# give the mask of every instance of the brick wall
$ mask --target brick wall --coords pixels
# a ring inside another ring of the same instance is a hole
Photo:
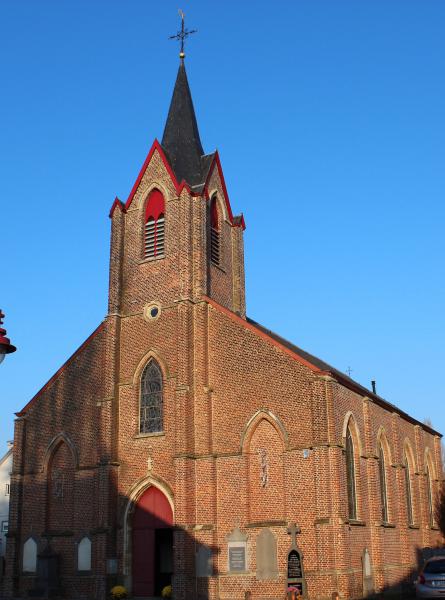
[[[430,524],[427,511],[426,460],[432,470],[435,487],[440,467],[440,439],[390,406],[355,392],[269,337],[245,321],[244,273],[242,227],[233,227],[226,207],[221,230],[221,269],[208,264],[208,199],[215,191],[222,205],[225,191],[218,169],[214,169],[202,197],[175,186],[158,151],[154,151],[127,210],[117,207],[112,213],[109,313],[104,323],[20,415],[16,423],[7,573],[5,584],[6,597],[23,594],[35,584],[35,576],[21,574],[22,545],[32,534],[42,550],[48,537],[61,558],[62,583],[69,598],[103,598],[113,582],[119,580],[131,587],[131,518],[138,497],[149,484],[158,486],[173,504],[175,525],[175,599],[203,598],[241,600],[249,590],[253,599],[283,598],[286,582],[287,554],[290,548],[289,524],[296,523],[302,528],[297,541],[302,553],[310,598],[329,598],[335,590],[345,598],[360,597],[362,586],[361,556],[366,547],[370,553],[377,590],[397,587],[416,567],[420,549],[439,543],[438,533]],[[161,368],[163,383],[163,431],[152,435],[139,433],[140,379],[146,363],[153,358]],[[156,186],[166,200],[165,259],[143,259],[143,219],[146,197]],[[256,539],[267,527],[276,539],[278,576],[260,581],[256,576]],[[348,518],[345,455],[345,432],[348,421],[353,431],[358,513],[354,523]],[[237,527],[247,538],[247,573],[229,573],[227,538]],[[384,442],[389,519],[382,524],[378,464],[378,439]],[[406,447],[411,450],[414,523],[408,526],[403,459]],[[92,540],[92,573],[77,574],[77,543],[87,534]],[[200,545],[212,550],[213,576],[195,579],[194,555]],[[144,318],[144,306],[157,301],[161,313],[153,320]],[[60,471],[64,477],[64,500],[53,493]],[[117,559],[118,573],[115,577],[107,567],[108,559]]]

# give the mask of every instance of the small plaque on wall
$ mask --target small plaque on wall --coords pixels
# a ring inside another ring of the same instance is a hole
[[[288,579],[297,579],[302,578],[301,558],[300,553],[294,549],[289,552],[288,557]]]
[[[229,545],[229,572],[242,572],[246,571],[246,548],[244,543],[243,545],[233,546]]]
[[[234,573],[246,572],[248,568],[247,561],[247,535],[241,532],[237,526],[227,537],[228,545],[228,571]]]

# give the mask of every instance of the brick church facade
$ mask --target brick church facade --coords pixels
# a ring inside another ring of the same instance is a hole
[[[421,551],[440,543],[433,507],[441,468],[440,435],[339,371],[246,317],[243,245],[244,218],[233,215],[218,154],[203,154],[184,64],[181,60],[162,143],[154,142],[125,205],[117,198],[111,209],[111,242],[108,313],[103,322],[16,417],[4,597],[9,598],[53,592],[68,598],[105,598],[114,583],[124,584],[133,598],[156,598],[171,581],[175,600],[222,599],[284,599],[288,586],[299,587],[307,598],[360,598],[374,592],[400,589],[416,570]],[[40,567],[47,556],[55,557],[57,576],[49,584]]]

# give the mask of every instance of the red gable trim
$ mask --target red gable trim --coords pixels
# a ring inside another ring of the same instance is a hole
[[[240,223],[235,223],[233,216],[221,165],[218,152],[216,150],[205,184],[203,194],[199,194],[192,191],[190,187],[185,180],[178,182],[162,147],[156,138],[145,160],[126,202],[124,210],[128,210],[139,186],[145,172],[155,152],[158,152],[174,186],[178,197],[185,188],[189,194],[196,197],[202,196],[204,193],[207,200],[209,199],[208,192],[208,183],[215,166],[217,167],[223,190],[224,197],[230,222],[232,226],[245,228],[244,216],[241,215]],[[113,204],[112,211],[115,207]]]
[[[323,373],[320,369],[311,363],[290,350],[290,349],[273,339],[263,332],[258,330],[252,325],[228,309],[219,304],[212,299],[204,295],[203,299],[216,309],[228,316],[234,321],[241,325],[245,328],[267,341],[291,357],[307,367],[312,371],[316,373]]]
[[[161,146],[156,138],[144,162],[137,178],[129,195],[125,205],[125,209],[128,209],[139,186],[145,172],[156,150],[158,152],[175,188],[177,194],[179,197],[184,188],[193,196],[198,196],[198,194],[193,193],[184,179],[179,184]]]
[[[14,414],[19,417],[24,416],[27,412],[37,400],[42,393],[51,386],[51,385],[73,360],[105,326],[103,321],[84,342],[78,348],[48,381],[35,395],[25,406],[22,410]]]
[[[340,373],[335,371],[326,370],[322,370],[270,337],[265,333],[256,329],[255,327],[228,309],[222,306],[207,296],[203,296],[203,299],[214,308],[230,317],[230,318],[254,333],[258,336],[266,340],[299,362],[310,368],[315,374],[331,376],[334,379],[341,385],[353,391],[363,397],[367,397],[379,406],[392,413],[397,413],[404,419],[413,424],[421,427],[426,431],[434,436],[443,437],[441,433],[426,425],[420,422],[403,411],[396,406],[391,404],[382,398],[369,391]]]
[[[109,217],[112,218],[115,210],[118,207],[124,214],[126,211],[124,204],[120,201],[118,197],[116,195],[116,197],[111,208],[109,213]]]
[[[216,165],[221,182],[223,190],[224,198],[227,209],[232,226],[242,226],[245,230],[245,223],[244,218],[242,215],[241,224],[235,224],[226,185],[222,169],[218,151],[216,151],[211,165],[208,174],[205,184],[205,188],[207,197],[208,197],[208,184],[214,169],[215,165]]]

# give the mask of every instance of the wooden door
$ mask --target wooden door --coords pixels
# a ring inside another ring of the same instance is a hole
[[[173,524],[173,516],[170,504],[165,495],[157,487],[150,487],[140,497],[134,510],[132,528],[132,566],[133,596],[138,597],[149,597],[155,595],[157,573],[156,546],[156,531],[162,529],[170,529]]]

